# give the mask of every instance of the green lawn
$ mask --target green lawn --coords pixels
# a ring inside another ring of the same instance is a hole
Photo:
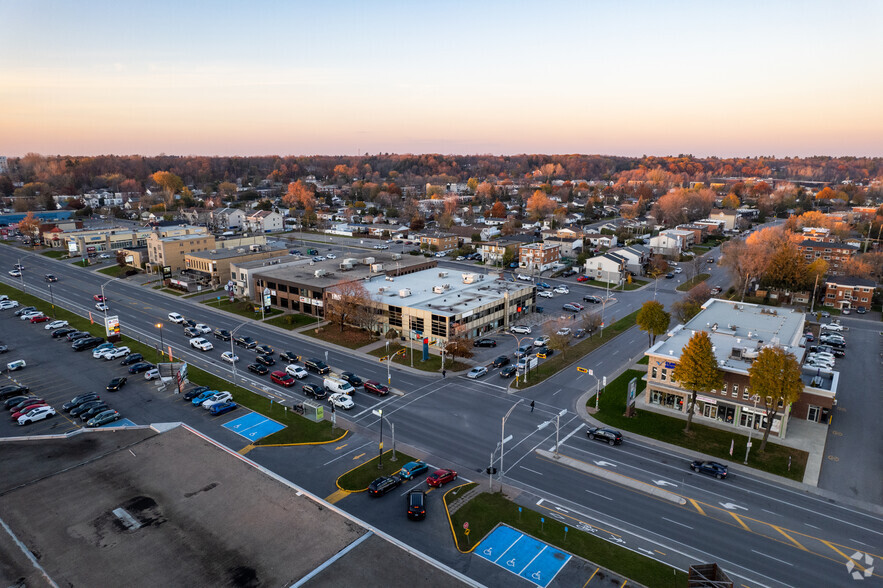
[[[223,288],[218,288],[213,290],[208,290],[204,289],[201,291],[191,293],[184,296],[184,298],[190,298],[208,294],[212,294],[221,292],[225,292]]]
[[[746,435],[702,425],[694,420],[689,434],[684,433],[685,419],[639,410],[634,418],[624,417],[628,382],[633,378],[637,378],[637,393],[641,393],[647,385],[641,379],[648,372],[636,370],[628,370],[607,386],[600,396],[600,410],[594,417],[610,426],[707,454],[728,462],[743,462],[748,439]],[[774,444],[771,439],[763,454],[759,453],[760,439],[755,435],[748,466],[797,481],[802,481],[808,456],[806,452]],[[594,394],[587,403],[587,407],[593,408],[595,403]],[[734,443],[733,456],[730,455],[730,443]],[[792,461],[790,471],[787,464],[790,456]]]
[[[649,363],[649,357],[645,355],[646,356],[641,357],[636,363],[644,365],[648,365]]]
[[[591,352],[634,325],[638,311],[635,311],[604,329],[602,335],[598,332],[574,345],[568,350],[566,355],[559,351],[551,358],[540,362],[535,370],[531,370],[527,384],[520,378],[517,384],[513,380],[511,386],[517,389],[522,389],[539,383],[571,365],[585,355]]]
[[[549,513],[518,506],[498,493],[482,493],[472,499],[450,516],[459,549],[465,552],[481,541],[498,523],[504,523],[542,541],[583,558],[643,585],[661,588],[680,588],[687,585],[687,574],[681,570],[676,570],[664,564],[589,533],[575,529],[573,519],[563,523],[551,517]],[[470,484],[465,488],[452,490],[444,496],[447,505],[474,485]],[[463,525],[468,522],[470,536],[465,535]]]
[[[700,255],[709,251],[713,248],[709,246],[695,245],[691,248],[693,252]]]
[[[84,260],[80,259],[80,260],[73,263],[73,265],[76,265],[80,267],[85,267],[83,268],[89,267],[89,263],[88,260]]]
[[[248,318],[257,319],[261,319],[261,311],[254,312],[255,303],[248,301],[235,300],[231,303],[228,297],[222,295],[219,301],[217,298],[210,300],[205,300],[200,303],[217,308]],[[281,310],[272,308],[264,312],[265,318],[282,314]]]
[[[47,250],[41,252],[41,255],[56,259],[67,258],[69,252],[60,250]]]
[[[603,288],[609,288],[610,291],[620,289],[620,285],[615,283],[610,283],[593,279],[583,283]],[[629,291],[635,290],[649,283],[648,281],[636,279],[633,278],[632,283],[623,282],[622,289]]]
[[[709,278],[711,274],[704,273],[700,273],[693,278],[678,286],[676,289],[683,292],[691,289],[695,286]]]
[[[422,344],[414,342],[414,348],[413,367],[424,371],[435,372],[440,372],[442,368],[441,361],[441,356],[430,353],[429,357],[426,361],[422,361]],[[446,355],[444,367],[446,371],[456,372],[469,369],[470,365],[450,358]],[[400,365],[411,366],[412,361],[408,350],[403,353],[398,355],[393,358],[393,362]],[[389,354],[394,354],[400,351],[409,349],[396,342],[389,345]],[[387,355],[386,346],[369,352],[369,354],[379,358]]]
[[[340,476],[337,480],[337,484],[341,489],[353,492],[365,491],[372,481],[381,476],[388,476],[399,471],[403,465],[416,459],[400,451],[396,451],[396,460],[392,462],[392,453],[390,449],[383,453],[382,468],[378,468],[378,456],[375,455],[372,459]]]
[[[125,277],[125,272],[127,268],[121,268],[118,266],[112,266],[98,270],[98,272],[113,277]]]
[[[298,314],[285,314],[263,321],[266,323],[289,330],[291,330],[302,327],[307,325],[316,323],[316,317],[310,315]]]
[[[374,342],[378,340],[376,336],[365,330],[346,326],[342,331],[338,325],[327,324],[321,327],[302,331],[303,334],[334,344],[353,349],[357,349]]]
[[[287,427],[257,443],[259,444],[306,443],[327,442],[338,438],[346,432],[342,428],[333,428],[330,421],[315,422],[299,415],[260,395],[239,386],[235,386],[226,379],[208,373],[200,369],[188,364],[188,379],[195,385],[205,385],[214,389],[231,391],[237,403],[278,421]],[[72,327],[101,337],[105,336],[104,327],[99,321],[92,324],[88,319],[56,306],[54,316],[49,302],[0,283],[0,293],[6,294],[12,299],[18,300],[22,306],[32,305],[50,316],[68,321]],[[129,347],[134,352],[142,353],[147,361],[155,362],[161,360],[155,342],[142,342],[124,335],[121,343]],[[121,326],[123,333],[127,332],[124,322]]]

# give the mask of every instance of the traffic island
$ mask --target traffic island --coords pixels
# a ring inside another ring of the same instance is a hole
[[[441,356],[430,353],[429,358],[425,361],[422,360],[422,352],[418,349],[412,350],[408,347],[403,346],[398,343],[390,344],[389,350],[393,363],[399,365],[412,367],[423,371],[434,372],[441,372],[442,368],[442,360]],[[471,366],[462,362],[446,357],[444,365],[445,371],[453,373],[470,369]],[[387,358],[387,347],[383,346],[368,352],[368,354],[379,358]],[[415,353],[413,359],[408,355],[411,353]]]
[[[591,533],[577,529],[580,524],[585,528],[592,528],[587,524],[574,520],[564,523],[557,520],[548,513],[543,513],[518,505],[504,497],[502,493],[479,493],[452,512],[450,507],[472,490],[475,484],[468,484],[449,490],[444,497],[446,510],[456,546],[461,553],[471,553],[479,543],[500,525],[505,525],[519,531],[525,535],[545,543],[604,568],[606,575],[618,575],[643,585],[664,588],[680,588],[686,585],[687,579],[686,573],[617,545]],[[617,581],[615,585],[623,585],[623,581]]]
[[[337,479],[336,484],[340,490],[348,492],[362,492],[367,490],[370,483],[379,477],[392,475],[401,470],[402,466],[416,459],[400,451],[395,451],[395,460],[393,461],[392,449],[383,453],[382,467],[378,468],[379,457],[377,456],[357,466],[343,474]]]

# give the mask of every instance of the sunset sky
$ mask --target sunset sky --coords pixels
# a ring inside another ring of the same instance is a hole
[[[204,2],[129,2],[0,0],[0,155],[48,154],[116,154],[289,155],[429,152],[470,154],[555,153],[742,155],[802,156],[819,154],[883,156],[883,1],[825,2],[502,1]]]

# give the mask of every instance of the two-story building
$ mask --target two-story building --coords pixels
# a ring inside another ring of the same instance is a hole
[[[418,235],[421,248],[428,249],[439,252],[453,251],[459,247],[459,238],[456,234],[439,232],[426,233]]]
[[[283,230],[284,224],[284,217],[279,213],[273,211],[257,210],[246,216],[243,225],[243,230],[255,232],[274,232]]]
[[[217,230],[236,230],[240,229],[244,226],[246,215],[244,211],[236,208],[218,208],[211,211],[211,224]]]
[[[583,251],[583,237],[563,236],[552,235],[543,237],[543,243],[548,244],[554,244],[559,246],[561,257],[576,257]]]
[[[519,267],[531,271],[542,272],[553,268],[560,263],[561,255],[560,245],[557,243],[540,242],[523,245],[519,246]]]
[[[585,275],[592,279],[616,285],[620,283],[625,277],[629,260],[625,257],[618,255],[616,252],[608,252],[593,257],[585,261]]]
[[[214,236],[206,233],[187,234],[168,237],[161,237],[159,233],[153,233],[148,236],[146,243],[149,263],[158,268],[168,267],[173,271],[179,271],[186,268],[184,259],[186,254],[201,251],[208,251],[216,248],[216,241]]]
[[[711,212],[708,218],[711,220],[723,222],[723,230],[732,231],[736,229],[738,220],[740,218],[740,214],[736,210],[722,209],[716,209]]]
[[[681,255],[684,251],[693,245],[695,241],[695,234],[691,231],[684,231],[673,229],[661,231],[658,235],[650,239],[649,246],[653,253],[676,258]]]
[[[279,257],[287,254],[287,249],[283,247],[273,247],[265,245],[251,245],[243,247],[215,249],[191,252],[184,255],[184,267],[191,273],[203,278],[213,285],[219,285],[226,284],[231,278],[231,264],[238,264],[250,261],[256,261]]]
[[[832,276],[825,279],[824,306],[842,309],[861,309],[865,312],[870,311],[873,296],[876,285],[874,281],[863,278],[844,276]]]

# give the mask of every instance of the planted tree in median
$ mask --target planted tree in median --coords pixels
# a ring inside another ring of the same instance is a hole
[[[750,378],[750,387],[753,394],[757,394],[764,403],[766,423],[763,439],[759,451],[763,452],[769,436],[774,418],[789,405],[797,401],[803,390],[803,383],[800,376],[801,370],[795,355],[779,347],[767,347],[762,349],[748,371]]]
[[[636,322],[640,329],[648,333],[649,345],[652,346],[655,342],[656,337],[666,332],[671,319],[671,314],[665,311],[663,305],[656,301],[648,301],[643,304],[636,317]]]
[[[723,381],[708,333],[704,331],[696,331],[683,349],[680,359],[672,373],[672,378],[683,388],[691,391],[691,397],[687,409],[687,419],[685,432],[689,432],[698,392],[708,393],[712,390],[721,388]]]

